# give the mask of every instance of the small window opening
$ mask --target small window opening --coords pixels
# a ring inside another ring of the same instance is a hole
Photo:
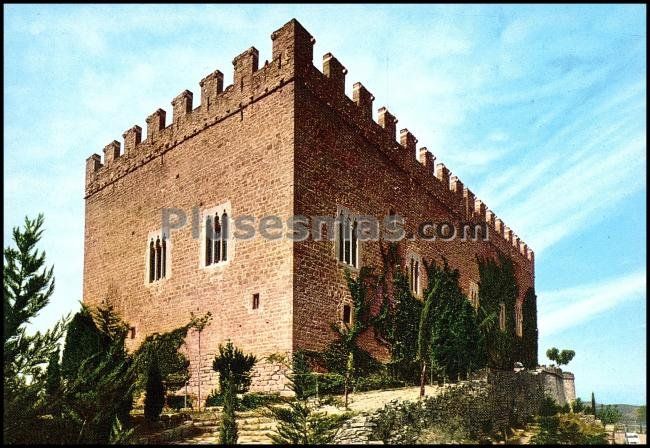
[[[351,324],[351,307],[348,305],[344,305],[343,310],[343,323],[348,325]]]

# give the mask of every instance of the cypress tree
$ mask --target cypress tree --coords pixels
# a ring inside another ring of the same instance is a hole
[[[594,392],[592,390],[591,397],[591,404],[592,412],[595,417],[596,414],[596,405]]]
[[[226,445],[233,445],[237,443],[238,434],[237,428],[235,410],[236,412],[237,399],[235,391],[236,387],[234,379],[231,375],[223,382],[224,386],[224,390],[222,391],[224,398],[224,402],[222,418],[222,423],[220,433],[220,443]]]
[[[154,354],[150,359],[146,385],[144,408],[145,419],[150,422],[155,422],[159,420],[165,401],[165,391],[157,358]]]
[[[219,344],[219,354],[215,356],[213,363],[213,370],[219,373],[220,390],[223,395],[224,403],[222,419],[222,424],[220,432],[220,439],[222,444],[237,444],[237,426],[235,418],[235,414],[237,407],[237,393],[245,393],[248,389],[251,383],[251,371],[257,360],[254,355],[246,355],[239,349],[234,346],[229,340],[225,346]]]
[[[110,339],[99,331],[90,311],[83,303],[81,310],[74,315],[68,326],[66,334],[61,364],[61,372],[63,378],[69,381],[75,379],[82,363],[99,353],[105,352],[110,344]]]
[[[61,383],[61,373],[59,359],[60,350],[58,346],[55,351],[53,351],[50,357],[46,371],[46,378],[45,391],[49,409],[53,415],[58,415],[60,412],[60,406],[57,404],[60,399],[62,381]]]

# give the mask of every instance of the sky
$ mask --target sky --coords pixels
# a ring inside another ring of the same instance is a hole
[[[575,372],[577,395],[588,400],[593,390],[599,403],[646,403],[646,5],[540,5],[476,6],[450,5],[4,5],[4,239],[6,247],[13,227],[42,211],[46,221],[42,247],[55,267],[56,289],[51,302],[32,325],[45,330],[64,314],[78,310],[82,292],[85,160],[137,123],[145,130],[145,117],[161,106],[171,114],[171,99],[186,88],[193,91],[199,104],[199,79],[219,68],[225,75],[224,85],[232,83],[232,57],[253,45],[260,51],[260,62],[271,57],[270,34],[294,17],[315,37],[314,63],[320,70],[322,55],[331,51],[348,69],[346,91],[351,98],[353,82],[360,81],[375,95],[375,110],[384,105],[399,118],[398,128],[407,128],[431,151],[535,251],[541,363],[550,363],[543,354],[550,346],[577,351],[567,370]]]

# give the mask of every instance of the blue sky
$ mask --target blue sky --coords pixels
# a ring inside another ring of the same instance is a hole
[[[541,357],[549,346],[574,349],[578,354],[568,367],[575,372],[578,396],[589,398],[592,389],[603,402],[646,403],[646,9],[644,5],[546,6],[345,5],[275,6],[212,5],[50,6],[5,5],[4,239],[27,216],[45,212],[47,229],[42,244],[55,268],[57,284],[53,301],[33,324],[46,329],[64,313],[76,310],[81,296],[83,252],[83,192],[85,159],[135,124],[145,127],[144,118],[160,106],[171,113],[170,100],[185,88],[193,91],[198,104],[200,78],[218,68],[225,74],[225,85],[232,81],[232,58],[252,45],[259,49],[261,62],[271,57],[270,33],[295,16],[316,38],[314,61],[319,69],[322,54],[331,51],[348,69],[347,90],[350,97],[353,82],[360,81],[376,96],[375,107],[387,106],[409,130],[535,250]]]

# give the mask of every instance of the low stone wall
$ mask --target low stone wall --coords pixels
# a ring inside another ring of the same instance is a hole
[[[372,414],[365,412],[355,416],[346,422],[338,433],[335,439],[335,444],[383,444],[382,441],[371,440],[373,431],[376,425],[373,420]]]
[[[273,363],[262,361],[258,361],[254,367],[251,375],[252,381],[250,389],[250,392],[261,392],[266,393],[273,392],[280,393],[280,395],[291,395],[291,392],[288,386],[287,373],[287,367],[280,363]]]

